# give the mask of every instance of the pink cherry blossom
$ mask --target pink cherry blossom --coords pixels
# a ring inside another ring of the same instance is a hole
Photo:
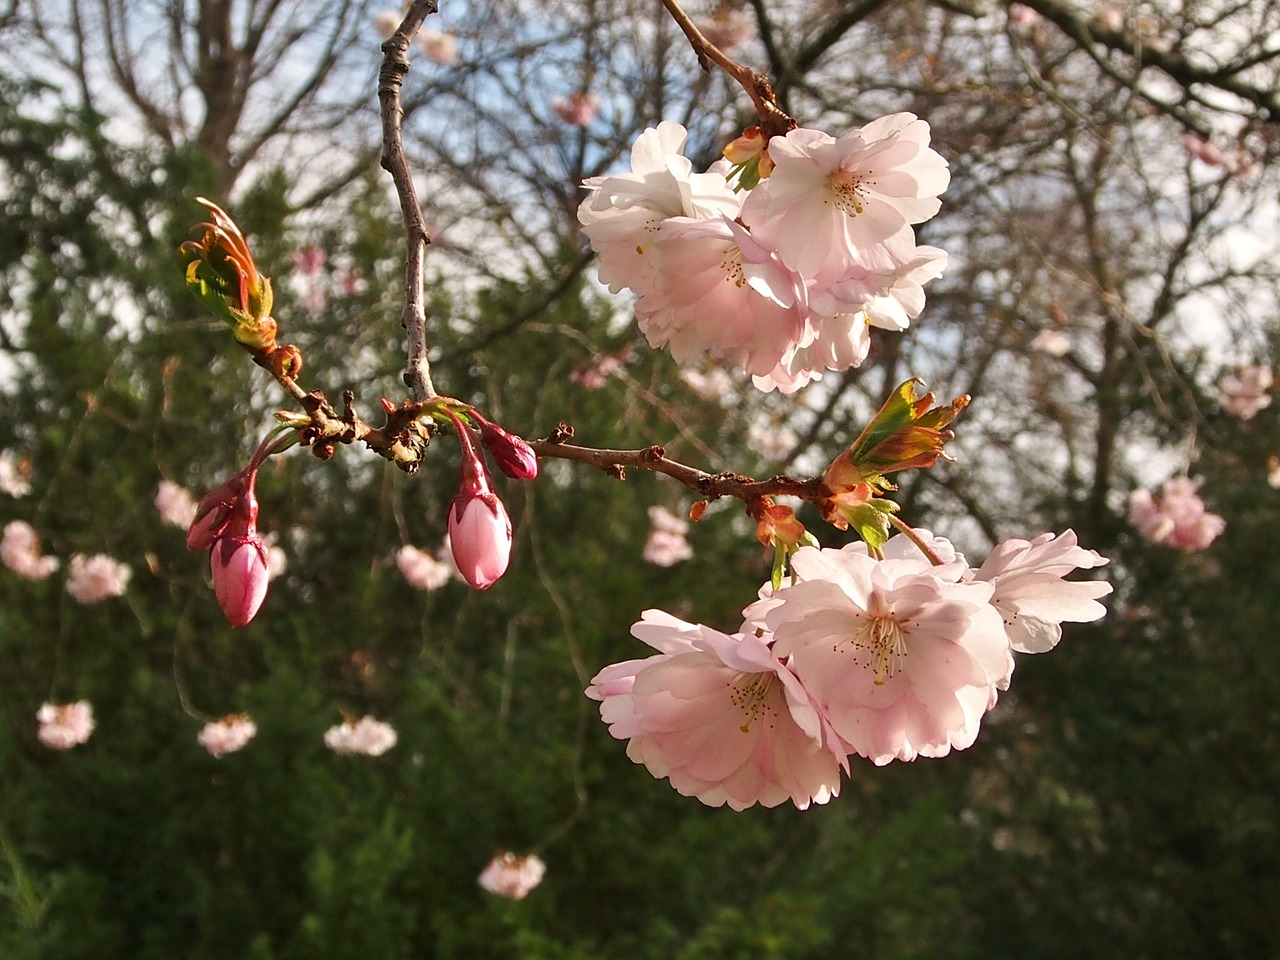
[[[374,26],[379,35],[385,39],[390,38],[398,28],[405,16],[402,12],[394,10],[383,10],[374,15]]]
[[[648,129],[637,138],[631,153],[632,171],[607,177],[593,177],[583,182],[589,193],[577,212],[583,231],[599,257],[598,278],[616,294],[626,287],[641,295],[652,289],[654,270],[647,255],[660,225],[672,216],[699,219],[725,216],[732,219],[740,213],[741,201],[720,173],[692,173],[692,162],[682,155],[687,135],[684,126],[667,120]]]
[[[388,724],[377,720],[370,716],[366,716],[355,722],[348,720],[329,729],[324,736],[325,745],[332,751],[340,755],[349,755],[353,754],[377,757],[394,747],[398,739],[396,731]]]
[[[656,566],[669,567],[693,556],[693,551],[686,538],[689,527],[687,521],[661,506],[653,506],[648,509],[651,525],[651,529],[642,553],[643,560]]]
[[[1071,352],[1072,345],[1069,339],[1058,330],[1046,327],[1039,330],[1028,345],[1030,349],[1042,352],[1054,357],[1061,357]]]
[[[1219,382],[1223,407],[1230,413],[1246,421],[1252,419],[1256,414],[1270,405],[1271,401],[1270,391],[1274,382],[1272,367],[1265,365],[1244,365],[1235,373],[1224,376]]]
[[[1104,7],[1097,12],[1095,18],[1098,25],[1107,30],[1114,31],[1119,31],[1123,30],[1125,20],[1123,11],[1114,7]]]
[[[1110,584],[1100,580],[1069,582],[1062,578],[1077,569],[1091,569],[1110,562],[1096,552],[1080,547],[1074,531],[1068,530],[1059,536],[1047,532],[1030,541],[1013,539],[998,544],[972,576],[974,581],[991,583],[994,589],[991,603],[1001,615],[1012,649],[1024,653],[1040,653],[1052,649],[1061,639],[1061,622],[1089,622],[1104,616],[1107,609],[1096,600],[1113,592]]]
[[[232,714],[206,724],[197,735],[197,741],[213,758],[220,758],[225,755],[241,750],[257,733],[257,726],[247,714]]]
[[[417,36],[417,43],[424,56],[429,60],[437,64],[445,66],[455,66],[460,62],[455,38],[450,34],[429,28],[422,28]]]
[[[198,505],[193,495],[185,488],[171,481],[161,480],[158,486],[154,502],[161,521],[166,524],[188,529],[196,517]]]
[[[39,535],[33,527],[24,521],[16,520],[6,524],[0,546],[0,561],[19,577],[29,580],[43,580],[57,570],[60,564],[56,557],[42,555]]]
[[[727,218],[701,220],[670,217],[657,230],[649,259],[655,268],[652,289],[642,295],[636,307],[637,325],[653,348],[668,346],[675,361],[684,365],[701,359],[704,354],[727,360],[754,375],[765,376],[798,345],[813,339],[806,323],[806,296],[803,280],[780,261],[772,249],[757,242],[742,226]]]
[[[1015,2],[1010,5],[1008,12],[1009,22],[1013,25],[1019,27],[1026,27],[1040,19],[1040,15],[1032,8],[1024,4]]]
[[[570,382],[585,389],[593,390],[602,388],[607,382],[607,378],[621,372],[625,357],[611,354],[595,354],[584,363],[572,369],[568,376]]]
[[[858,251],[896,235],[904,226],[928,220],[941,208],[938,198],[950,182],[946,161],[929,147],[929,125],[909,112],[882,117],[838,138],[814,129],[798,128],[771,140],[768,150],[775,167],[770,177],[752,191],[741,214],[751,231],[775,247],[783,262],[809,280],[843,275]]]
[[[1198,495],[1196,483],[1186,477],[1173,477],[1166,481],[1158,499],[1145,489],[1139,488],[1131,494],[1129,502],[1129,520],[1145,538],[1155,543],[1175,547],[1186,552],[1195,552],[1205,549],[1225,530],[1226,522],[1221,516],[1208,512],[1203,501]]]
[[[535,855],[519,856],[509,852],[501,852],[494,857],[478,877],[478,883],[486,892],[509,899],[521,900],[540,884],[545,873],[545,863]]]
[[[38,728],[37,735],[42,744],[51,749],[66,750],[86,742],[92,733],[95,725],[90,702],[82,700],[74,703],[59,705],[44,703],[37,713]]]
[[[785,425],[758,419],[749,425],[746,441],[749,448],[768,460],[780,460],[791,453],[799,441],[795,432]]]
[[[707,41],[727,54],[748,43],[756,37],[756,24],[750,13],[741,7],[726,3],[720,3],[708,18],[695,19],[695,25]]]
[[[705,400],[722,403],[731,398],[735,392],[733,381],[723,368],[714,367],[705,372],[692,368],[681,368],[679,373],[680,379],[698,396]]]
[[[291,257],[295,271],[304,277],[313,278],[320,274],[327,261],[328,254],[324,248],[314,245],[301,248],[292,252]]]
[[[0,456],[0,491],[15,499],[19,499],[29,494],[32,488],[29,480],[30,464],[28,460],[18,458],[8,451],[4,451]]]
[[[403,545],[396,555],[396,564],[407,583],[415,589],[427,592],[431,592],[443,587],[457,572],[452,563],[438,559],[425,551],[411,545]]]
[[[132,572],[128,566],[104,554],[89,556],[74,554],[70,560],[66,590],[77,602],[87,605],[97,603],[109,598],[124,595]]]
[[[793,581],[762,602],[764,621],[775,637],[774,655],[785,659],[851,750],[880,764],[922,756],[935,757],[970,746],[976,738],[981,717],[995,702],[998,686],[1007,683],[1013,662],[1001,618],[992,605],[992,585],[960,581],[967,569],[960,561],[935,567],[926,559],[872,559],[863,548],[837,550],[803,547],[792,556]]]
[[[704,626],[687,623],[658,610],[648,610],[632,628],[632,634],[658,651],[658,655],[608,666],[595,677],[586,695],[601,702],[601,715],[615,738],[629,740],[627,754],[635,762],[644,764],[655,777],[668,778],[677,791],[709,805],[744,809],[757,803],[770,808],[790,799],[801,810],[812,802],[825,803],[839,792],[841,767],[847,768],[845,747],[829,728],[815,703],[789,668],[771,652],[767,640],[752,633],[726,635]]]
[[[567,98],[556,96],[551,99],[552,112],[566,125],[584,127],[589,126],[595,117],[599,104],[598,96],[589,92],[575,92]]]

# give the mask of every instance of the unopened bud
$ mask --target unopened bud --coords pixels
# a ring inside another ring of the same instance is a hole
[[[253,619],[264,601],[269,581],[269,570],[267,548],[261,537],[251,527],[246,536],[222,536],[214,545],[210,556],[212,577],[218,602],[232,628],[242,628]]]
[[[507,476],[513,479],[535,479],[538,473],[537,457],[531,446],[523,439],[489,421],[473,410],[469,415],[478,425],[483,443],[494,458],[500,470]]]
[[[463,578],[473,587],[480,590],[487,589],[505,573],[509,564],[512,541],[512,529],[510,520],[500,499],[490,491],[472,492],[465,487],[451,504],[448,517],[448,529],[454,562]]]

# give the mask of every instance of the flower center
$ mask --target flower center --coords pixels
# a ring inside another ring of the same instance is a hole
[[[836,206],[851,218],[864,212],[864,203],[868,193],[867,187],[875,183],[872,171],[858,172],[839,169],[832,173],[829,180]]]
[[[742,264],[742,252],[740,246],[734,245],[727,249],[722,260],[721,267],[725,274],[725,279],[734,283],[735,286],[741,288],[746,282]]]
[[[748,733],[753,722],[764,717],[772,718],[774,714],[781,681],[774,673],[739,673],[730,684],[730,702],[744,714],[744,721],[739,729],[744,733]],[[773,726],[771,718],[768,722]]]
[[[860,655],[858,661],[875,670],[875,685],[882,685],[904,667],[907,654],[907,648],[900,624],[891,616],[867,618],[854,634],[851,642]]]

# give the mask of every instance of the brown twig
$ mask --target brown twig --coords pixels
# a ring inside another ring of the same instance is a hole
[[[709,72],[711,62],[718,66],[744,89],[753,102],[760,122],[760,127],[766,144],[774,136],[782,135],[798,125],[779,105],[770,82],[765,76],[738,63],[709,41],[675,0],[660,0],[691,43],[703,70]]]
[[[624,479],[627,467],[662,473],[681,483],[706,499],[713,500],[728,496],[749,502],[765,496],[792,496],[815,503],[827,499],[832,493],[821,479],[799,480],[786,476],[776,476],[763,481],[730,472],[713,474],[667,458],[661,445],[632,450],[602,449],[577,446],[564,442],[573,436],[573,429],[562,423],[547,439],[530,441],[530,445],[540,457],[560,459],[592,465],[619,479]]]
[[[417,197],[403,144],[401,91],[404,77],[409,70],[408,47],[426,18],[438,10],[437,0],[414,0],[396,32],[381,46],[385,57],[379,74],[379,87],[384,147],[380,165],[391,174],[397,190],[407,238],[405,281],[405,298],[402,322],[409,338],[403,379],[418,401],[425,401],[436,395],[430,374],[426,343],[426,319],[424,299],[426,247],[431,241]]]

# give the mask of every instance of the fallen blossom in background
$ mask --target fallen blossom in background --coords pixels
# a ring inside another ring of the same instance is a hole
[[[459,58],[456,41],[452,35],[428,28],[424,28],[417,35],[417,43],[424,56],[429,60],[437,64],[445,66],[456,66],[459,62]]]
[[[128,566],[104,554],[89,556],[75,554],[71,557],[66,585],[67,592],[79,603],[88,605],[125,594],[132,571]]]
[[[615,738],[628,740],[627,756],[657,777],[666,778],[681,795],[698,797],[704,804],[741,810],[756,804],[772,808],[790,799],[800,810],[838,795],[841,769],[848,769],[845,744],[834,735],[814,701],[791,670],[768,648],[769,637],[746,631],[730,636],[699,624],[690,624],[658,610],[645,611],[630,633],[659,652],[654,656],[608,666],[594,677],[585,694],[601,702],[600,713]]]
[[[745,9],[722,2],[713,12],[710,17],[694,19],[695,25],[709,42],[727,54],[748,43],[756,37],[756,24],[751,14]]]
[[[1265,365],[1244,365],[1236,373],[1225,375],[1218,383],[1224,409],[1243,420],[1248,421],[1271,403],[1270,391],[1274,381],[1272,367]]]
[[[1221,168],[1237,179],[1249,179],[1261,172],[1262,164],[1238,148],[1223,148],[1205,139],[1193,130],[1182,135],[1182,144],[1189,155],[1208,166]]]
[[[1273,488],[1280,489],[1280,457],[1274,455],[1270,455],[1267,460],[1268,484]]]
[[[158,486],[154,501],[158,513],[163,523],[185,529],[189,528],[196,516],[198,504],[192,493],[180,485],[167,480],[161,480]]]
[[[1108,30],[1115,31],[1123,31],[1125,19],[1123,11],[1117,8],[1111,7],[1107,7],[1098,11],[1095,16],[1096,22],[1102,27]]]
[[[408,584],[415,589],[427,592],[432,592],[444,586],[458,573],[451,561],[442,560],[412,545],[403,545],[396,554],[396,564],[400,572]]]
[[[1020,3],[1014,3],[1010,5],[1008,12],[1009,22],[1015,26],[1022,27],[1028,26],[1040,19],[1039,13],[1027,5]]]
[[[661,506],[652,506],[648,511],[651,523],[651,529],[641,556],[646,562],[664,567],[669,567],[693,556],[693,551],[686,538],[689,527],[688,522]]]
[[[18,458],[8,451],[4,451],[0,456],[0,491],[16,499],[24,497],[31,492],[31,485],[28,478],[30,467],[29,461]]]
[[[679,373],[680,378],[697,395],[703,399],[714,402],[723,402],[735,394],[735,387],[733,379],[723,368],[714,367],[705,373],[693,368],[682,368]]]
[[[356,754],[377,757],[391,749],[397,742],[397,734],[393,727],[370,716],[365,716],[353,724],[350,720],[329,729],[324,736],[325,745],[336,754],[343,755]]]
[[[257,726],[247,714],[233,714],[208,723],[202,728],[197,737],[197,742],[212,756],[217,758],[241,750],[257,733]]]
[[[340,268],[335,272],[334,279],[338,292],[345,297],[357,296],[365,292],[368,287],[368,283],[355,268]],[[432,236],[438,240],[438,236],[433,232]]]
[[[90,702],[82,700],[74,703],[59,705],[48,703],[43,704],[36,714],[39,725],[37,736],[41,743],[47,747],[57,750],[66,750],[83,743],[88,740],[95,726]]]
[[[765,420],[756,420],[749,427],[746,442],[751,449],[767,460],[780,460],[790,454],[799,441],[795,432],[788,427]]]
[[[586,92],[575,92],[567,98],[556,96],[552,98],[551,103],[552,110],[558,118],[567,125],[585,127],[589,125],[595,117],[599,104],[599,99],[594,93]]]
[[[1198,496],[1196,483],[1186,477],[1175,477],[1166,481],[1158,498],[1143,488],[1135,489],[1129,499],[1129,520],[1145,538],[1155,543],[1175,547],[1188,553],[1205,549],[1225,530],[1226,522],[1221,516],[1208,512],[1202,499]]]
[[[624,362],[623,358],[615,355],[607,354],[596,354],[583,363],[571,370],[568,376],[570,382],[585,389],[599,389],[605,386],[608,378],[621,370]]]
[[[288,564],[288,556],[284,549],[276,543],[277,535],[272,533],[263,538],[266,546],[266,569],[268,580],[274,579],[282,575],[286,572]]]
[[[396,31],[403,19],[403,13],[395,10],[384,10],[375,14],[373,20],[375,29],[383,39],[389,39]]]
[[[1069,339],[1059,331],[1051,328],[1041,328],[1028,345],[1030,349],[1046,353],[1055,357],[1061,357],[1072,351],[1072,345]]]
[[[57,570],[60,564],[58,558],[41,555],[39,535],[31,525],[23,521],[15,520],[5,525],[3,538],[0,542],[0,561],[19,577],[29,580],[43,580]]]
[[[479,875],[477,883],[486,891],[495,895],[514,900],[522,899],[539,885],[544,876],[546,868],[542,860],[535,855],[521,857],[509,852],[502,852],[495,856]]]
[[[291,257],[295,271],[306,277],[314,277],[320,274],[327,261],[327,253],[324,248],[312,245],[293,251]]]

